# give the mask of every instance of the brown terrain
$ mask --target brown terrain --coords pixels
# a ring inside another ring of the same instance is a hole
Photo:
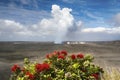
[[[11,73],[10,69],[13,64],[17,64],[22,65],[23,63],[23,59],[27,57],[28,58],[32,61],[34,61],[41,62],[44,57],[46,53],[49,53],[55,50],[64,50],[68,51],[69,54],[74,53],[84,53],[84,54],[88,53],[92,54],[95,58],[94,62],[102,67],[109,66],[117,67],[115,68],[120,67],[120,41],[112,41],[110,42],[87,42],[84,44],[54,44],[51,42],[0,42],[0,80],[9,80],[10,75]]]

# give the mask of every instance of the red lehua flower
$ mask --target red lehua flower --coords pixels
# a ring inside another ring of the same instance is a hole
[[[71,56],[71,57],[73,60],[77,58],[76,57],[73,53]]]
[[[63,51],[62,49],[61,54],[64,54],[66,57],[67,53],[64,49]]]
[[[36,67],[37,72],[42,72],[40,71],[48,70],[50,67],[50,65],[46,63],[42,63],[44,64],[36,64],[35,68]]]
[[[61,55],[59,55],[58,58],[61,59],[65,59],[65,57]]]
[[[21,68],[17,65],[15,65],[10,69],[14,72],[18,69],[19,69]]]
[[[78,53],[77,58],[84,58],[84,55],[83,54],[79,54]]]
[[[46,63],[43,63],[42,66],[43,66],[43,70],[47,70],[50,69],[50,65]]]
[[[29,72],[26,72],[26,75],[30,78],[28,79],[33,80],[34,79],[34,75]]]
[[[43,67],[42,64],[36,64],[35,69],[36,67],[37,72],[39,72],[43,71]]]
[[[99,77],[97,73],[95,73],[91,75],[94,76],[96,80],[98,80]]]

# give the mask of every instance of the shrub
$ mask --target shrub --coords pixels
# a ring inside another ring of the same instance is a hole
[[[10,78],[10,80],[99,80],[101,79],[100,74],[104,73],[103,72],[102,68],[99,67],[92,63],[93,59],[94,59],[91,55],[87,54],[87,55],[80,54],[76,54],[68,55],[69,54],[65,51],[56,51],[52,53],[46,55],[46,58],[43,63],[30,62],[26,57],[24,60],[24,66],[22,68],[17,65],[13,65],[12,69],[11,67],[12,73],[12,74]]]

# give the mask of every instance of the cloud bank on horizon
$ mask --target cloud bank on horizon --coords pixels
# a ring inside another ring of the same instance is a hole
[[[120,15],[119,11],[116,10],[114,10],[118,12],[114,14],[109,18],[103,16],[101,17],[99,12],[94,11],[96,12],[93,14],[91,11],[87,10],[87,8],[83,10],[84,9],[79,10],[75,10],[74,7],[64,7],[66,6],[61,3],[62,4],[53,4],[52,0],[51,3],[45,2],[52,5],[50,6],[41,5],[41,7],[44,6],[44,8],[39,9],[39,5],[36,1],[38,0],[18,0],[22,5],[16,7],[16,3],[13,2],[6,6],[3,6],[4,2],[0,2],[1,5],[2,3],[2,6],[0,6],[1,11],[0,12],[0,41],[54,41],[59,43],[60,42],[66,40],[70,41],[71,40],[76,41],[74,40],[81,41],[101,41],[116,40],[120,40]],[[65,0],[64,0],[61,2],[68,4],[78,4],[73,0],[69,0],[71,1]],[[87,0],[83,1],[81,0],[82,1],[78,3],[82,5],[81,7],[83,7],[88,4],[84,1],[88,1]],[[97,2],[93,5],[99,5]],[[26,10],[25,6],[29,6]],[[52,8],[49,11],[48,7]],[[33,4],[31,4],[31,1],[33,1]],[[97,15],[93,15],[98,13],[98,17]],[[80,3],[84,3],[84,5],[82,4]],[[80,16],[79,13],[80,12],[81,12]],[[49,0],[47,1],[51,2]],[[90,8],[93,9],[95,8]],[[106,18],[108,19],[103,19]]]

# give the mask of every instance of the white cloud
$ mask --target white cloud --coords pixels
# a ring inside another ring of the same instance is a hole
[[[72,36],[69,36],[73,38],[68,38],[68,40],[73,40],[88,41],[106,41],[115,40],[119,40],[120,38],[120,27],[112,28],[98,27],[94,28],[82,28],[81,30],[74,32],[76,33]]]
[[[97,27],[95,28],[87,28],[82,30],[82,32],[104,32],[106,29],[103,27]]]
[[[82,32],[87,33],[91,33],[91,32],[95,33],[102,32],[100,33],[104,32],[103,33],[116,34],[120,34],[120,27],[107,28],[103,27],[97,27],[95,28],[86,28],[82,30]]]
[[[73,15],[71,13],[72,9],[68,8],[60,8],[60,6],[56,5],[52,5],[51,16],[48,18],[44,18],[39,21],[35,24],[29,25],[22,24],[18,22],[12,20],[0,19],[0,40],[47,40],[45,41],[49,40],[53,41],[60,42],[63,40],[103,40],[108,39],[106,40],[112,39],[110,40],[114,39],[114,36],[116,36],[115,39],[120,39],[120,27],[107,28],[103,27],[89,28],[80,28],[83,26],[83,22],[81,21],[75,21]]]
[[[0,31],[9,32],[18,32],[22,30],[23,28],[24,27],[20,24],[15,22],[16,21],[6,20],[0,20],[1,28],[0,26]]]
[[[9,36],[14,36],[17,35],[15,36],[23,35],[27,35],[28,36],[33,34],[30,34],[30,33],[25,26],[17,22],[10,20],[0,20],[0,26],[1,24],[0,29],[1,35],[6,35],[6,37]]]
[[[32,30],[33,29],[41,33],[42,34],[46,35],[53,36],[54,39],[56,39],[56,41],[60,42],[65,36],[68,30],[68,27],[69,29],[72,25],[73,27],[74,20],[73,16],[69,13],[73,10],[72,9],[66,8],[61,9],[58,5],[52,5],[51,18],[47,19],[46,17],[46,19],[42,19],[39,23],[32,26]]]
[[[30,25],[32,26],[27,26],[11,20],[0,20],[0,24],[3,26],[0,26],[0,31],[2,35],[4,33],[7,37],[7,35],[10,36],[7,33],[9,32],[11,35],[16,37],[17,35],[17,37],[21,35],[29,37],[28,36],[40,37],[42,36],[46,37],[50,36],[54,39],[52,40],[55,40],[59,42],[64,38],[67,33],[69,28],[72,27],[73,27],[74,23],[74,18],[70,12],[72,11],[72,9],[66,8],[62,8],[62,9],[57,5],[52,5],[51,16],[51,18],[45,18],[40,21],[36,24]]]

